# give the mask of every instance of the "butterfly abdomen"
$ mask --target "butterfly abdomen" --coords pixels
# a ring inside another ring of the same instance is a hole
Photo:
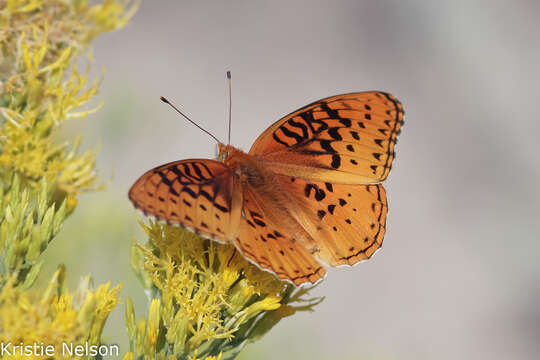
[[[267,169],[267,166],[259,159],[253,156],[231,147],[228,151],[229,155],[225,161],[225,164],[232,168],[239,177],[243,191],[249,191],[254,195],[251,201],[255,201],[259,204],[255,205],[264,210],[270,222],[280,224],[282,228],[293,241],[299,241],[309,252],[313,253],[319,250],[313,238],[309,235],[301,224],[297,221],[297,217],[294,213],[297,207],[293,205],[294,200],[287,191],[283,189],[275,173]],[[247,198],[243,201],[250,201]]]

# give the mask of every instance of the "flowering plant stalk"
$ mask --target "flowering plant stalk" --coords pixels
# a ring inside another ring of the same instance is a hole
[[[89,51],[87,46],[98,34],[123,27],[137,8],[125,1],[109,0],[96,4],[87,0],[0,0],[0,343],[46,343],[52,346],[67,342],[99,344],[102,330],[108,315],[118,303],[120,286],[102,285],[92,291],[89,277],[83,278],[77,291],[72,294],[64,287],[65,269],[60,265],[42,296],[33,286],[43,264],[42,254],[61,229],[64,220],[76,209],[78,193],[99,188],[99,182],[95,172],[95,151],[88,151],[81,154],[79,150],[80,138],[70,144],[55,141],[56,133],[65,120],[83,118],[99,109],[81,109],[98,92],[99,80],[89,84],[87,75],[89,67],[81,73],[74,62]],[[48,356],[32,354],[20,358],[44,358]]]

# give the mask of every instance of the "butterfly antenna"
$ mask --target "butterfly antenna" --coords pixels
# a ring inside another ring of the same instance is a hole
[[[231,122],[232,114],[231,116],[232,110],[232,102],[231,83],[231,72],[229,71],[227,71],[227,77],[229,93],[229,113],[228,132],[228,145],[230,145],[231,133],[231,126],[232,120]]]
[[[213,139],[219,143],[221,143],[215,136],[208,131],[206,130],[196,123],[183,113],[173,104],[168,100],[165,97],[161,96],[160,99],[165,103],[169,105],[177,112],[186,119],[201,130],[213,138]]]

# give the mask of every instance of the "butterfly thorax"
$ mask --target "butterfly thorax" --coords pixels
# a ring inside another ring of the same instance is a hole
[[[220,145],[219,150],[225,164],[231,169],[238,178],[245,196],[246,193],[250,194],[251,201],[255,202],[264,212],[268,221],[275,224],[279,224],[284,231],[291,236],[291,242],[299,241],[311,253],[318,252],[318,246],[314,243],[313,239],[302,227],[297,216],[298,209],[291,204],[291,197],[286,194],[283,190],[283,185],[280,181],[279,176],[267,168],[264,163],[260,158],[246,153],[229,145]]]
[[[238,149],[230,145],[218,144],[218,159],[234,171],[234,172],[239,178],[241,182],[255,188],[258,188],[268,183],[272,178],[272,173],[266,170],[257,158]]]

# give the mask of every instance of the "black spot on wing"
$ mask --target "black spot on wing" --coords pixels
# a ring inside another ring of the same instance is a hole
[[[319,201],[323,200],[326,196],[326,195],[325,191],[314,184],[308,183],[305,188],[304,191],[306,197],[310,197],[311,196],[311,192],[314,191],[314,196],[317,201]]]
[[[332,156],[332,162],[331,164],[332,168],[337,169],[341,166],[341,157],[339,155],[335,154],[333,155]]]
[[[341,129],[337,127],[333,127],[328,130],[328,134],[335,140],[339,140],[337,141],[343,140],[342,136],[339,133],[339,129]]]

